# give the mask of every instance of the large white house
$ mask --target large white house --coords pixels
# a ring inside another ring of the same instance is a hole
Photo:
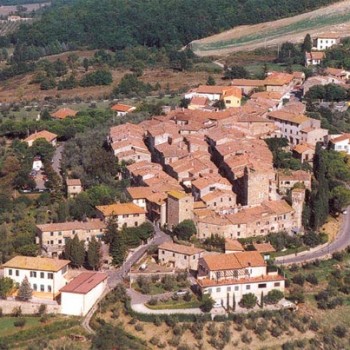
[[[66,276],[68,269],[69,260],[61,260],[49,258],[20,256],[17,256],[3,264],[4,273],[4,277],[9,277],[20,285],[26,276],[33,290],[33,295],[38,297],[47,298],[55,298],[59,292],[60,289],[67,283]]]
[[[334,33],[325,33],[318,35],[314,40],[314,48],[319,51],[322,51],[327,49],[331,47],[340,43],[340,37],[338,34]]]
[[[344,152],[348,154],[350,154],[350,134],[346,133],[341,135],[336,135],[330,139],[329,144],[329,148],[335,151],[340,152]]]
[[[105,273],[95,272],[84,272],[80,274],[69,283],[61,289],[61,313],[68,315],[81,316],[85,316],[102,295],[107,285],[107,276]]]
[[[202,294],[210,294],[215,302],[219,302],[225,307],[232,307],[234,302],[239,302],[244,294],[253,293],[260,299],[262,291],[265,296],[272,289],[277,289],[283,292],[285,287],[285,279],[276,272],[268,272],[266,263],[260,253],[256,251],[245,251],[228,254],[220,254],[206,255],[199,260],[197,282]]]

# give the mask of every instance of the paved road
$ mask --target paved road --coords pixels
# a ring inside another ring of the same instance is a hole
[[[155,225],[155,233],[153,239],[148,243],[144,245],[135,252],[120,268],[106,272],[109,276],[108,281],[108,285],[112,290],[117,284],[122,282],[123,277],[125,277],[130,270],[133,264],[135,264],[142,256],[151,245],[159,245],[167,241],[171,241],[171,238],[157,227]]]
[[[276,263],[281,265],[285,264],[300,263],[324,258],[329,256],[333,253],[344,249],[350,245],[350,205],[347,209],[347,214],[343,218],[343,222],[340,230],[338,234],[334,240],[327,245],[322,247],[318,249],[315,249],[309,252],[303,253],[298,254],[300,255],[290,255],[282,257],[276,259]]]

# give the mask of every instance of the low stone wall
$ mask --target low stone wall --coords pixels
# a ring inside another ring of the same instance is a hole
[[[11,314],[13,313],[13,309],[17,307],[21,307],[22,313],[25,315],[29,315],[36,314],[41,304],[42,303],[33,302],[25,302],[13,300],[0,300],[0,307],[2,308],[3,314]],[[61,312],[61,306],[57,304],[49,304],[43,303],[44,304],[45,304],[47,309],[47,313],[52,313],[56,314]]]

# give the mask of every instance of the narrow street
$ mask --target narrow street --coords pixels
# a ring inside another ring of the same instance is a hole
[[[60,174],[61,168],[61,164],[62,154],[64,149],[64,145],[62,142],[56,149],[52,159],[52,166],[55,172],[61,177],[61,172]]]

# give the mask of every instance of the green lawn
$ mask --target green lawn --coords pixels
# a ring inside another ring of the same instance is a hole
[[[156,305],[152,305],[146,304],[147,307],[154,310],[173,309],[179,309],[196,308],[200,307],[202,303],[194,296],[192,294],[191,300],[187,302],[182,299],[178,300],[174,300],[171,298],[165,302],[160,302]]]
[[[15,327],[14,325],[14,321],[19,319],[15,317],[1,317],[0,320],[0,338],[4,336],[7,336],[15,333],[19,331],[24,330],[35,327],[41,325],[40,321],[40,317],[25,317],[26,323],[24,327]]]

